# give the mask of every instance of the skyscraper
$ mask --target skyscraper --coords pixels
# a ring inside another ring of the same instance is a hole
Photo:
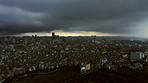
[[[52,32],[52,37],[55,37],[55,32]]]

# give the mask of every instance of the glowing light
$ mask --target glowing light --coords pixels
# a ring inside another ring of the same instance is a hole
[[[98,36],[127,36],[129,35],[117,34],[111,34],[98,32],[92,31],[79,31],[67,32],[60,30],[54,30],[56,31],[52,31],[50,32],[55,32],[56,35],[65,36],[93,36],[91,35],[95,36],[93,35]],[[45,32],[41,32],[37,33],[25,33],[20,35],[23,36],[30,36],[34,35],[43,36],[51,36],[51,33]]]

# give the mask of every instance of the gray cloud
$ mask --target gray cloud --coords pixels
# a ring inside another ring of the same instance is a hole
[[[16,34],[30,32],[50,31],[54,30],[75,31],[94,31],[108,33],[117,33],[122,34],[127,33],[131,33],[135,29],[131,26],[135,26],[135,24],[141,21],[147,17],[148,11],[148,4],[147,6],[148,1],[146,0],[23,0],[25,1],[19,0],[0,0],[0,33],[3,34]]]

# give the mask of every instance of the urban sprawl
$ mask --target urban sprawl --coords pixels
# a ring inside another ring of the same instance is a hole
[[[140,70],[144,68],[148,68],[148,41],[139,40],[121,39],[123,40],[106,37],[98,37],[94,36],[88,37],[61,37],[52,33],[52,37],[39,37],[35,35],[31,37],[27,36],[21,37],[10,37],[12,36],[4,37],[0,37],[0,81],[4,81],[5,79],[13,77],[13,76],[18,74],[22,74],[28,71],[34,71],[42,69],[52,69],[65,66],[74,66],[72,67],[78,66],[82,67],[80,72],[87,72],[84,70],[88,70],[92,71],[96,69],[104,67],[110,69],[115,70],[121,67],[127,67]]]

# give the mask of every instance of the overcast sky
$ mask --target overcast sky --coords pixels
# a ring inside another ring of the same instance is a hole
[[[109,34],[124,34],[139,35],[143,36],[148,37],[148,27],[147,29],[148,23],[148,0],[0,0],[0,33],[1,35],[10,34],[16,34],[32,32],[48,32],[56,30],[61,30],[66,32],[81,31],[88,31],[104,33]]]

